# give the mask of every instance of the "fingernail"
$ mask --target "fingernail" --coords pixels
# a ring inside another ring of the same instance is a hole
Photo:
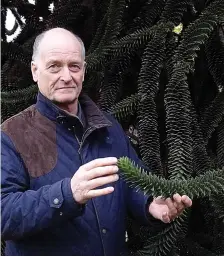
[[[114,171],[117,172],[119,171],[119,168],[116,166],[114,166]]]
[[[108,187],[108,191],[113,192],[114,191],[114,187]]]

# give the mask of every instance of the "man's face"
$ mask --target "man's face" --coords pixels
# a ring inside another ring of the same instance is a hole
[[[42,39],[39,48],[39,54],[36,61],[32,63],[32,72],[34,81],[37,82],[40,92],[46,97],[52,101],[62,105],[68,105],[77,102],[78,97],[82,89],[82,83],[84,79],[85,65],[84,59],[82,55],[82,50],[80,42],[74,37],[72,35],[55,33],[57,34],[47,35]]]

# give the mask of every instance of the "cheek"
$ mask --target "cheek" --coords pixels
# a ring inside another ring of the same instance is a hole
[[[79,73],[81,74],[76,74],[76,76],[74,76],[74,80],[75,80],[79,83],[77,84],[82,84],[83,78],[83,74]]]
[[[50,86],[50,87],[54,87],[55,83],[59,80],[60,76],[57,74],[48,74],[45,76],[45,80],[46,84]]]
[[[39,77],[41,81],[46,82],[50,80],[50,77],[48,73],[47,72],[43,72],[39,74]]]
[[[60,76],[57,74],[51,74],[53,75],[49,77],[49,80],[52,84],[57,82],[59,80]]]

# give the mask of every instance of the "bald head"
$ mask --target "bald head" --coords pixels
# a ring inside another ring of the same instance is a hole
[[[43,32],[36,37],[33,47],[33,51],[32,60],[35,61],[37,60],[39,56],[41,51],[46,44],[48,45],[52,43],[57,42],[61,40],[74,40],[74,42],[77,41],[80,43],[81,53],[84,61],[85,57],[85,49],[84,44],[80,37],[79,37],[71,32],[63,28],[54,28]]]
[[[39,90],[43,95],[63,109],[76,115],[78,106],[78,98],[82,89],[82,84],[84,80],[85,70],[85,66],[86,64],[84,58],[85,52],[83,43],[80,38],[69,31],[61,28],[55,28],[44,32],[37,37],[34,44],[33,59],[31,63],[31,70],[34,82],[36,82]]]

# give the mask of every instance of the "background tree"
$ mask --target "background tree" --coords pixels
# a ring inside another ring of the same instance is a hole
[[[195,178],[209,170],[221,169],[224,165],[224,0],[218,0],[90,0],[57,0],[53,1],[37,0],[32,4],[24,0],[4,0],[1,7],[2,61],[2,106],[2,121],[24,109],[35,102],[37,87],[33,83],[30,71],[30,63],[32,52],[32,45],[37,34],[47,29],[57,26],[71,30],[82,38],[87,50],[87,68],[84,89],[101,108],[113,114],[121,123],[142,160],[158,177],[168,180],[184,181]],[[220,192],[211,194],[210,197],[202,197],[195,199],[192,208],[165,228],[160,227],[150,228],[140,227],[128,217],[128,245],[132,254],[155,255],[224,255],[224,192],[221,187]],[[6,17],[9,9],[16,18],[12,31],[6,28]],[[7,42],[7,37],[15,33],[21,27],[21,31],[12,42]]]

